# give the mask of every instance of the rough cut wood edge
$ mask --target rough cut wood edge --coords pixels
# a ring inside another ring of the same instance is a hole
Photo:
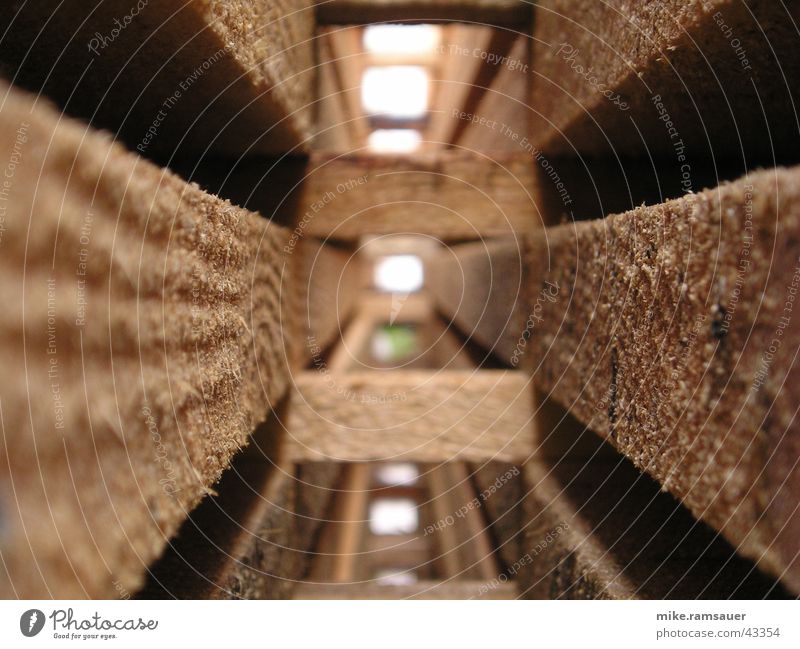
[[[294,468],[280,459],[280,451],[276,448],[278,420],[272,418],[254,433],[252,443],[238,456],[217,487],[218,495],[206,499],[192,513],[162,558],[152,567],[147,586],[137,597],[148,599],[288,599],[307,573],[313,543],[341,471],[341,465],[317,463]]]
[[[555,227],[532,243],[529,261],[529,303],[542,306],[531,335],[530,354],[536,385],[606,439],[685,503],[694,515],[721,531],[740,552],[800,592],[800,513],[800,440],[795,413],[800,397],[796,355],[800,346],[800,318],[791,311],[800,277],[800,167],[762,171],[702,193],[591,222]],[[559,287],[554,302],[537,298],[552,285]]]
[[[490,351],[509,367],[518,365],[522,355],[516,350],[525,327],[525,304],[526,291],[523,276],[526,254],[525,239],[503,238],[455,245],[440,251],[426,262],[426,288],[433,297],[437,308],[468,338]]]
[[[778,582],[762,574],[708,527],[698,522],[673,498],[660,490],[658,485],[608,449],[601,449],[591,461],[544,463],[537,459],[525,465],[524,474],[529,490],[524,506],[527,522],[519,556],[505,573],[517,578],[521,598],[532,599],[756,599],[788,596]]]
[[[473,371],[452,371],[392,370],[387,372],[371,371],[336,373],[309,371],[296,376],[290,402],[287,431],[287,453],[290,458],[308,460],[370,461],[388,459],[427,462],[482,460],[512,461],[527,458],[531,449],[529,432],[532,419],[532,390],[529,377],[521,372],[485,370]]]
[[[365,24],[381,22],[424,22],[437,21],[466,22],[500,26],[519,25],[529,23],[531,19],[531,3],[516,0],[326,0],[317,5],[317,19],[320,24]]]
[[[92,6],[80,0],[69,0],[55,8],[52,3],[15,2],[8,8],[10,23],[0,42],[0,62],[6,77],[27,88],[52,97],[71,114],[118,133],[131,149],[164,158],[179,148],[186,153],[213,151],[238,155],[244,152],[282,152],[303,146],[310,134],[313,70],[314,11],[310,0],[276,0],[254,2],[211,0],[163,0],[138,8],[134,2],[111,0]]]
[[[209,194],[111,143],[109,137],[63,117],[45,104],[3,84],[0,136],[9,174],[0,203],[0,296],[6,312],[0,323],[0,362],[5,378],[0,384],[0,463],[3,522],[1,595],[5,597],[106,597],[138,589],[146,566],[154,560],[188,513],[211,488],[257,424],[284,393],[288,382],[284,332],[293,330],[283,303],[290,288],[283,249],[289,232]]]
[[[312,154],[300,202],[299,225],[308,236],[346,240],[354,240],[365,234],[416,233],[446,240],[500,236],[535,230],[531,157],[525,154],[499,154],[491,158],[462,151],[448,151],[434,154],[394,155],[358,154],[337,157],[326,154]]]
[[[680,144],[685,157],[706,161],[711,154],[720,160],[725,154],[741,158],[744,147],[752,166],[754,155],[772,156],[772,146],[793,156],[800,138],[795,112],[800,63],[791,53],[797,48],[798,6],[761,0],[667,0],[655,2],[544,0],[535,8],[532,108],[541,115],[532,130],[536,144],[549,155],[583,153],[663,155],[675,160]]]

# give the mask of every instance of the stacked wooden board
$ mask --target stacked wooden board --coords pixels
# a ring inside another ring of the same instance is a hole
[[[593,222],[555,228],[533,242],[528,267],[531,274],[531,296],[558,285],[558,299],[542,301],[530,358],[537,384],[677,496],[698,516],[722,532],[740,551],[795,588],[799,588],[797,556],[800,441],[796,432],[795,358],[800,345],[800,329],[793,308],[800,275],[800,168],[762,171],[716,189]]]
[[[213,151],[234,155],[249,152],[282,152],[305,148],[310,132],[314,56],[313,51],[314,19],[312,4],[309,0],[285,0],[266,2],[228,2],[220,0],[149,2],[106,1],[91,7],[80,0],[14,3],[8,9],[10,20],[0,42],[0,62],[4,75],[19,85],[54,98],[69,113],[114,132],[133,150],[165,160],[177,154],[195,155]]]
[[[113,596],[115,582],[130,592],[140,585],[144,567],[157,556],[186,515],[210,489],[230,460],[288,386],[283,327],[290,331],[282,298],[288,279],[284,249],[288,231],[208,194],[113,144],[108,136],[61,117],[48,105],[3,84],[2,136],[9,158],[3,196],[2,295],[7,312],[2,322],[0,353],[7,377],[2,386],[4,536],[2,553],[9,580],[2,580],[4,596]]]
[[[543,452],[524,467],[525,482],[530,490],[525,501],[525,526],[519,542],[520,554],[510,568],[519,579],[521,597],[539,599],[756,599],[788,596],[778,582],[755,569],[752,564],[738,556],[736,547],[724,542],[713,530],[695,520],[692,515],[648,476],[643,475],[590,432],[567,418],[549,433],[568,438],[573,447],[568,455],[549,450],[550,442],[543,442]]]
[[[449,151],[440,153],[391,156],[363,153],[347,155],[312,154],[301,193],[306,212],[300,216],[299,225],[307,236],[351,242],[367,234],[423,234],[438,240],[476,239],[485,236],[500,236],[531,231],[537,224],[529,217],[534,205],[530,160],[526,155],[510,154],[491,157],[465,151]]]
[[[800,65],[791,53],[796,44],[797,5],[765,1],[705,0],[649,2],[544,0],[536,5],[533,38],[533,84],[531,103],[535,120],[531,130],[537,146],[549,156],[584,154],[675,158],[680,154],[699,166],[727,156],[771,157],[775,151],[791,153],[798,140],[796,88]]]

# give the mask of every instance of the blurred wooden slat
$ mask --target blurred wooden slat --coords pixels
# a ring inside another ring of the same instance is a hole
[[[313,358],[312,348],[324,351],[340,337],[353,312],[360,293],[360,259],[348,249],[341,249],[310,238],[304,238],[299,241],[294,251],[297,264],[294,269],[298,290],[294,298],[298,301],[296,321],[304,328],[302,358]]]
[[[484,124],[472,121],[458,120],[465,126],[455,137],[454,144],[472,150],[487,152],[519,152],[530,138],[531,111],[529,104],[531,72],[530,68],[529,39],[524,36],[516,36],[509,48],[503,53],[506,58],[502,64],[497,66],[497,71],[491,82],[481,94],[480,99],[473,109],[468,111],[486,120]]]
[[[351,240],[367,234],[411,233],[432,236],[443,240],[472,239],[532,231],[538,226],[534,214],[532,163],[527,154],[505,154],[490,158],[458,151],[443,151],[432,155],[419,154],[403,156],[362,154],[336,157],[317,154],[311,157],[300,203],[306,211],[304,230],[307,236]]]
[[[134,4],[124,0],[109,0],[92,4],[79,0],[16,3],[10,11],[0,46],[0,62],[7,76],[17,84],[55,99],[68,114],[91,120],[93,125],[114,131],[132,149],[165,161],[177,153],[196,156],[211,151],[239,156],[244,153],[274,153],[305,149],[310,134],[313,68],[314,9],[310,0],[273,0],[269,2],[187,2],[175,0]]]
[[[312,370],[295,377],[295,389],[292,393],[288,423],[290,457],[305,460],[369,461],[386,459],[437,462],[453,459],[468,460],[496,459],[513,462],[528,457],[531,449],[529,434],[533,411],[530,378],[522,372],[485,370],[469,371],[366,371],[322,374]]]
[[[441,249],[437,255],[429,258],[426,265],[427,289],[433,297],[437,308],[469,339],[491,352],[507,366],[517,366],[525,349],[518,346],[525,330],[527,315],[525,311],[527,300],[524,272],[526,256],[525,239],[503,238],[456,245]]]
[[[533,33],[533,87],[530,104],[537,119],[531,130],[536,146],[549,156],[582,154],[609,156],[665,157],[674,163],[673,172],[679,177],[688,170],[690,184],[693,167],[713,166],[716,161],[732,156],[752,167],[756,161],[773,162],[776,151],[793,159],[800,140],[796,111],[800,81],[800,61],[792,54],[796,47],[800,7],[795,3],[724,0],[643,2],[578,0],[543,0],[536,5]]]

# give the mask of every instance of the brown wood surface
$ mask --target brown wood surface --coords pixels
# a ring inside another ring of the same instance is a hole
[[[5,597],[107,597],[139,588],[147,565],[156,558],[192,508],[201,500],[288,387],[284,332],[293,330],[282,297],[291,292],[283,249],[289,232],[209,194],[113,144],[108,136],[62,116],[43,101],[1,84],[0,137],[4,150],[14,152],[13,178],[5,198],[0,245],[0,296],[6,312],[0,323],[0,360],[5,376],[0,385],[0,470],[4,505],[0,594]]]
[[[273,0],[269,2],[164,0],[137,4],[122,0],[108,0],[94,5],[78,0],[59,2],[13,2],[8,8],[8,20],[0,46],[0,62],[7,78],[24,87],[56,99],[67,112],[118,134],[128,147],[165,161],[176,152],[197,156],[212,151],[230,154],[282,152],[305,147],[310,133],[314,50],[314,14],[311,0]]]
[[[540,304],[527,348],[536,385],[594,430],[686,504],[695,516],[719,530],[740,552],[797,590],[800,586],[800,516],[796,508],[800,497],[800,438],[795,415],[799,398],[796,355],[800,346],[800,320],[792,309],[800,278],[800,168],[762,171],[712,190],[596,221],[555,227],[533,241],[529,258],[529,305]],[[558,285],[556,300],[542,300],[539,296],[552,285]]]
[[[367,371],[321,374],[312,370],[296,377],[289,407],[287,451],[294,459],[339,461],[402,460],[437,462],[451,460],[495,459],[509,461],[527,458],[530,452],[530,429],[532,418],[532,392],[528,377],[522,372],[483,370],[472,371],[450,370],[442,371],[392,370],[387,372]]]
[[[355,154],[347,156],[312,155],[301,192],[299,220],[305,235],[349,241],[368,234],[411,233],[425,235],[444,240],[475,239],[486,236],[501,236],[535,229],[532,165],[527,154],[506,154],[489,157],[460,151],[446,151],[434,154],[392,155]]]
[[[531,4],[517,0],[330,0],[319,4],[317,8],[317,18],[320,23],[333,24],[347,24],[380,22],[451,21],[477,23],[495,25],[524,25],[531,20]]]

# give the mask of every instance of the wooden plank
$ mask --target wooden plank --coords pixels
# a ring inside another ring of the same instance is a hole
[[[353,463],[345,468],[342,488],[336,495],[336,503],[332,516],[323,530],[319,545],[315,551],[315,559],[311,575],[311,582],[349,582],[360,578],[359,569],[363,564],[364,545],[368,515],[369,487],[371,475],[371,467],[365,463]]]
[[[292,331],[281,296],[292,291],[285,273],[286,230],[206,193],[111,143],[110,138],[64,117],[43,102],[2,84],[0,131],[9,177],[0,199],[0,296],[6,312],[0,323],[0,362],[5,372],[0,387],[0,480],[4,500],[0,597],[115,597],[118,586],[132,593],[141,585],[145,567],[159,555],[188,512],[209,492],[233,456],[284,393],[289,382],[283,330]]]
[[[456,519],[454,527],[459,537],[459,552],[462,558],[462,577],[470,577],[490,581],[499,574],[499,568],[490,539],[488,535],[480,508],[483,501],[480,495],[476,493],[470,481],[470,475],[465,463],[449,462],[440,467],[444,473],[456,507],[452,510],[455,514]]]
[[[766,2],[747,3],[736,0],[671,0],[656,2],[546,0],[536,4],[534,29],[532,109],[541,116],[533,126],[534,144],[548,156],[583,154],[665,156],[674,162],[674,173],[679,176],[710,160],[732,156],[752,166],[756,157],[770,162],[776,149],[792,156],[800,139],[796,110],[800,62],[790,54],[797,44],[798,6]]]
[[[316,581],[348,582],[357,579],[363,542],[366,534],[367,510],[372,473],[371,467],[363,463],[355,463],[343,468],[342,485],[334,495],[333,513],[322,530],[316,549],[311,571],[311,580]],[[357,312],[342,338],[331,354],[327,367],[336,372],[342,372],[352,367],[374,326],[373,317],[369,311],[362,309]],[[289,433],[286,453],[288,458],[297,460],[296,441]],[[289,402],[289,417],[293,416],[294,406]],[[319,363],[319,357],[314,362]]]
[[[757,599],[788,596],[777,581],[762,574],[751,563],[738,556],[735,549],[704,524],[696,522],[689,512],[654,482],[567,415],[555,428],[540,431],[544,447],[557,437],[565,437],[576,446],[591,450],[591,456],[583,457],[564,454],[559,461],[549,462],[540,456],[524,465],[524,474],[529,490],[524,504],[527,524],[519,555],[506,574],[517,579],[521,598],[535,599]],[[545,456],[554,452],[546,448]]]
[[[329,29],[322,32],[320,38],[325,39],[328,45],[330,59],[337,72],[339,87],[342,94],[341,98],[345,108],[344,112],[351,135],[352,149],[366,146],[367,137],[370,128],[363,109],[361,95],[361,82],[365,65],[365,61],[362,44],[363,30],[359,28],[346,28],[342,29]]]
[[[360,270],[359,259],[351,251],[335,247],[310,238],[304,238],[299,241],[295,250],[297,266],[293,269],[298,288],[297,295],[298,299],[296,321],[304,327],[305,332],[303,349],[305,358],[313,357],[312,348],[326,349],[336,340],[341,337],[343,329],[350,318],[360,292]]]
[[[365,555],[360,558],[368,567],[366,574],[372,576],[378,574],[380,570],[400,571],[409,570],[412,574],[426,569],[430,559],[431,551],[429,540],[416,533],[406,535],[397,535],[393,534],[381,535],[370,535],[365,544]]]
[[[515,599],[517,595],[514,585],[510,583],[501,584],[491,589],[485,582],[465,580],[452,580],[447,582],[423,581],[408,585],[386,585],[372,582],[352,584],[302,584],[297,590],[295,599],[330,600],[381,600],[426,599],[455,600],[478,599],[503,600]]]
[[[800,319],[792,311],[800,274],[800,167],[762,171],[702,193],[591,222],[555,227],[534,241],[529,253],[529,304],[539,304],[538,317],[530,334],[530,358],[536,384],[655,478],[697,516],[723,533],[743,554],[800,591],[800,512],[800,441],[797,424]],[[551,284],[559,287],[553,300],[540,298]]]
[[[471,478],[478,493],[484,518],[488,524],[485,533],[492,538],[497,549],[497,555],[506,566],[512,566],[523,553],[524,526],[527,521],[522,506],[527,490],[520,466],[491,461],[468,465]]]
[[[361,80],[367,59],[362,46],[363,30],[359,27],[342,28],[321,28],[317,36],[317,45],[320,62],[317,72],[318,89],[316,107],[316,126],[319,136],[313,147],[317,150],[342,153],[363,148],[366,144],[370,126],[365,116],[361,102]]]
[[[517,349],[524,330],[527,316],[525,312],[526,291],[523,273],[527,251],[525,239],[503,238],[450,246],[426,261],[426,288],[433,298],[438,310],[470,340],[490,351],[507,366],[516,366],[521,358]]]
[[[322,374],[311,370],[295,377],[295,390],[292,394],[288,423],[290,457],[306,460],[366,461],[391,459],[433,462],[493,458],[510,461],[527,457],[530,452],[529,428],[532,416],[532,389],[526,374],[507,371],[482,370],[476,371],[413,371],[393,370],[388,372],[368,371]]]
[[[380,22],[421,22],[442,21],[465,22],[503,26],[525,24],[531,20],[531,5],[517,0],[327,0],[317,5],[317,21],[323,24],[366,24]]]
[[[341,76],[327,39],[320,39],[318,46],[319,70],[317,78],[313,148],[317,150],[333,152],[348,152],[354,148],[355,135],[348,106],[344,95]]]
[[[474,108],[464,110],[478,116],[477,120],[458,120],[464,127],[454,143],[467,149],[488,152],[519,152],[524,138],[531,140],[530,125],[532,112],[529,106],[530,88],[530,40],[525,36],[516,36],[507,50],[502,53],[501,63],[495,64],[497,71],[495,76],[487,86]],[[485,118],[482,124],[480,118]]]
[[[342,468],[338,465],[305,465],[301,473],[282,461],[278,443],[279,419],[275,415],[254,433],[252,443],[238,456],[215,489],[216,494],[204,500],[191,514],[163,556],[149,569],[148,582],[137,598],[156,599],[285,599],[290,597],[297,583],[305,576],[309,561],[311,546]]]
[[[116,133],[132,149],[165,159],[179,151],[188,155],[213,151],[237,155],[247,152],[282,152],[304,147],[311,123],[310,105],[312,100],[314,15],[311,0],[283,0],[267,2],[185,2],[181,0],[141,3],[113,0],[91,5],[78,0],[62,2],[16,3],[0,46],[0,58],[8,76],[18,84],[56,99],[68,112]]]
[[[429,115],[429,122],[425,132],[425,140],[442,145],[452,144],[459,121],[457,117],[463,110],[471,89],[480,77],[484,68],[489,65],[487,59],[481,58],[480,53],[489,51],[493,31],[491,27],[480,25],[448,24],[442,27],[442,39],[441,50],[438,58],[439,72],[431,82],[436,89]],[[477,51],[480,55],[472,56]]]
[[[499,62],[511,60],[514,44],[523,40],[528,40],[523,37],[518,37],[513,31],[499,30],[492,30],[486,51],[482,51],[474,47],[471,48],[471,55],[482,60],[485,55],[487,62],[483,65],[479,65],[476,70],[476,76],[472,79],[462,103],[457,105],[458,112],[452,111],[449,117],[454,123],[451,139],[453,144],[459,144],[465,131],[473,124],[472,119],[475,115],[484,116],[478,110],[491,87],[499,81],[501,66]],[[488,63],[490,57],[499,63]],[[492,119],[498,116],[493,114],[485,116]],[[478,128],[486,128],[481,123]],[[527,65],[524,61],[520,65]]]
[[[532,186],[532,162],[526,154],[503,154],[490,158],[461,151],[444,151],[439,153],[397,156],[364,154],[344,156],[312,155],[300,202],[307,212],[300,220],[307,236],[351,240],[367,234],[411,233],[434,236],[443,239],[474,239],[487,236],[502,236],[534,229]]]
[[[425,506],[431,513],[432,519],[424,529],[429,530],[432,526],[435,531],[433,539],[436,545],[436,554],[433,559],[438,575],[447,580],[458,578],[462,569],[462,565],[458,555],[458,537],[452,524],[447,523],[454,518],[458,508],[454,508],[448,495],[448,485],[446,477],[440,467],[431,467],[425,474],[425,481],[428,485],[429,499]]]

